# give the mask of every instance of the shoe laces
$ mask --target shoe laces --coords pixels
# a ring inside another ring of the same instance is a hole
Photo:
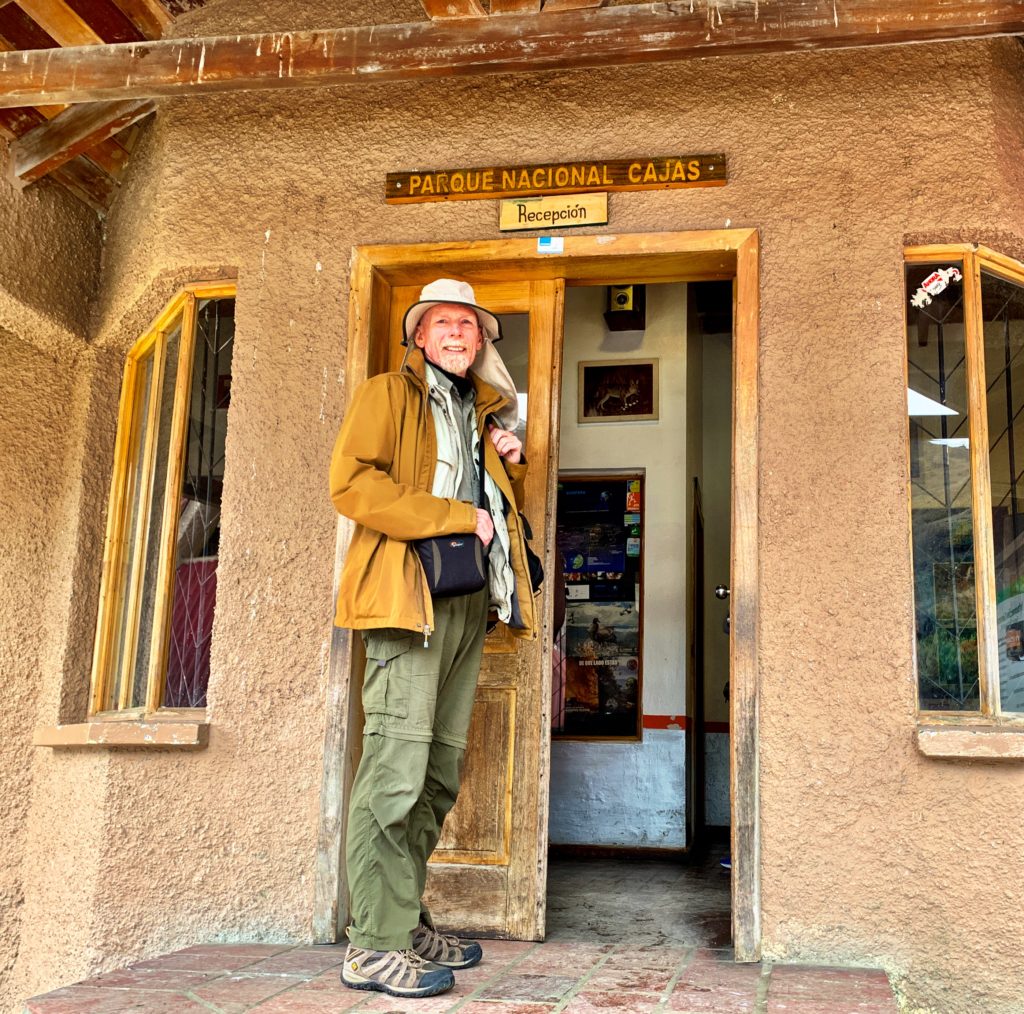
[[[421,930],[425,938],[426,948],[429,958],[421,960],[431,960],[437,958],[447,960],[451,954],[455,956],[461,954],[461,944],[458,936],[442,934],[432,927],[422,924]]]

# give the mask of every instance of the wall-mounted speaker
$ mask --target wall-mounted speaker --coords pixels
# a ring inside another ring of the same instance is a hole
[[[604,318],[609,331],[645,330],[645,285],[620,285],[608,287],[608,307],[604,314]]]

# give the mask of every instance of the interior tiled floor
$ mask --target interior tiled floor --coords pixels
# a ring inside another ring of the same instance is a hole
[[[455,990],[438,997],[412,1001],[348,990],[338,980],[345,946],[296,947],[284,944],[217,944],[192,947],[65,987],[27,1001],[24,1011],[36,1014],[109,1014],[130,1011],[158,1014],[198,1013],[331,1014],[344,1011],[485,1014],[584,1014],[610,1010],[678,1014],[895,1014],[897,1008],[885,973],[869,969],[834,969],[805,966],[736,965],[727,949],[729,880],[714,857],[697,867],[665,862],[552,861],[549,882],[549,937],[543,944],[487,940],[482,965],[456,974]]]

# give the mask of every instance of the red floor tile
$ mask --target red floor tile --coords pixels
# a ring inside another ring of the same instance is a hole
[[[309,948],[297,948],[253,963],[245,967],[246,972],[265,974],[283,974],[310,978],[330,968],[340,967],[345,958],[345,948],[327,948],[320,950]]]
[[[449,992],[438,996],[421,998],[399,998],[380,993],[363,994],[372,997],[365,1005],[359,1008],[360,1014],[364,1011],[384,1013],[399,1012],[411,1014],[418,1012],[422,1014],[445,1014],[464,999]]]
[[[345,995],[304,991],[294,989],[272,998],[250,1009],[259,1014],[339,1014],[365,1002],[366,994],[346,989]]]
[[[895,1000],[891,998],[886,1001],[859,1001],[855,999],[784,998],[776,1000],[769,998],[767,1006],[767,1014],[897,1014],[898,1009]]]
[[[524,941],[492,940],[482,939],[479,942],[483,951],[485,961],[491,958],[511,959],[522,955],[537,947],[536,943]]]
[[[664,970],[638,969],[616,969],[608,970],[603,967],[586,980],[586,988],[590,991],[610,991],[648,993],[663,993],[673,979],[673,972]]]
[[[27,1014],[117,1014],[130,1011],[141,1014],[210,1014],[210,1009],[180,993],[165,991],[158,992],[134,989],[110,989],[91,987],[71,986],[28,1000],[24,1009]]]
[[[174,969],[143,969],[136,966],[102,974],[75,984],[75,985],[111,988],[138,988],[158,990],[172,990],[189,991],[221,975],[220,971],[190,971]]]
[[[491,1001],[485,1002],[475,1001],[467,1004],[459,1008],[458,1014],[548,1014],[554,1009],[552,1005],[509,1001]]]
[[[316,993],[321,994],[343,994],[350,997],[354,992],[340,981],[340,967],[329,969],[312,978],[304,980],[290,991],[296,994]]]
[[[220,978],[206,985],[200,986],[190,990],[194,996],[224,1009],[242,1006],[243,1010],[278,993],[285,991],[306,980],[288,976],[251,974],[247,971]],[[229,1014],[236,1014],[233,1009]]]
[[[556,1003],[576,986],[576,977],[518,974],[517,968],[482,990],[479,999],[509,1000],[548,1003]]]
[[[273,947],[258,948],[248,945],[236,948],[223,945],[198,947],[183,950],[132,965],[131,969],[168,969],[218,972],[224,974],[235,971],[260,961],[289,948]]]
[[[657,1009],[661,1001],[661,996],[654,994],[637,994],[625,992],[615,993],[605,993],[584,991],[573,998],[563,1010],[563,1014],[606,1014],[610,1011],[616,1011],[622,1014],[646,1014]]]
[[[750,989],[745,992],[735,992],[716,986],[705,986],[693,984],[683,984],[675,989],[669,997],[666,1005],[668,1010],[690,1014],[749,1014],[755,1010],[757,994],[755,989]]]

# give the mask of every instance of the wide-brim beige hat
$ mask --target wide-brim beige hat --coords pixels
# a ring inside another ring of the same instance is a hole
[[[501,339],[500,323],[495,315],[477,304],[475,294],[471,285],[464,281],[441,278],[429,283],[421,289],[420,299],[407,310],[403,322],[403,346],[411,341],[424,313],[432,307],[442,304],[455,304],[467,306],[475,311],[486,338],[493,342]]]
[[[467,282],[450,279],[438,279],[423,287],[419,301],[411,306],[404,316],[402,345],[409,345],[422,316],[431,307],[441,304],[465,305],[475,311],[484,334],[484,343],[469,370],[503,396],[505,403],[495,414],[499,422],[505,429],[514,430],[518,424],[518,403],[516,386],[494,343],[501,338],[500,323],[495,315],[478,305],[472,286]]]

